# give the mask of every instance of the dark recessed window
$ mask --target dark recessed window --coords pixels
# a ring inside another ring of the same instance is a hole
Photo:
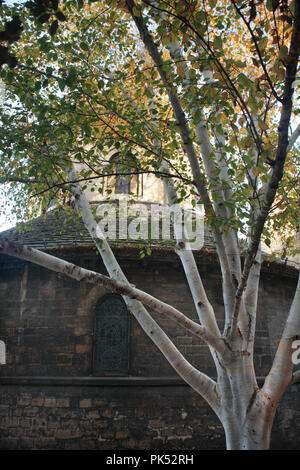
[[[114,294],[106,294],[98,302],[96,306],[94,342],[94,350],[93,367],[95,375],[125,375],[129,373],[129,347],[130,325],[130,316],[125,303],[121,296]]]
[[[116,194],[131,194],[135,196],[142,196],[143,186],[142,175],[136,174],[138,167],[138,161],[136,157],[132,154],[121,156],[117,153],[111,157],[109,161],[111,169],[111,173],[115,173],[117,175],[110,177],[108,177],[107,184],[108,189]]]

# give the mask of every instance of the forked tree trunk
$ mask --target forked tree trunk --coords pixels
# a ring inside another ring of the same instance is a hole
[[[226,372],[225,380],[220,385],[221,398],[223,405],[220,418],[225,432],[226,442],[226,448],[229,450],[269,450],[272,427],[277,406],[277,404],[263,389],[259,389],[252,374],[248,372],[246,368],[242,366],[240,369],[232,369]]]
[[[260,408],[255,411],[256,412],[246,417],[239,415],[235,416],[231,413],[223,424],[226,440],[226,446],[227,450],[268,450],[270,446],[270,442],[274,412],[266,411],[266,409]]]

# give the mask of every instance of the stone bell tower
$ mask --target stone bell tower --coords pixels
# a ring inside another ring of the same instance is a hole
[[[115,149],[109,151],[103,159],[103,164],[107,169],[107,176],[98,179],[95,185],[95,180],[87,183],[85,192],[88,199],[91,203],[101,202],[104,200],[129,199],[138,202],[166,204],[166,198],[162,181],[153,174],[144,173],[138,170],[138,158],[132,153],[122,157]]]

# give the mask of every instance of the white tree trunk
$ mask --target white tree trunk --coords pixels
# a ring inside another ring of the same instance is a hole
[[[238,409],[240,404],[240,400],[238,396],[233,398],[232,405],[232,409],[223,417],[222,422],[224,428],[226,440],[226,446],[227,450],[268,450],[270,446],[270,441],[273,422],[275,414],[275,409],[271,409],[259,400],[256,399],[250,411],[244,410],[241,412],[236,414],[231,411]]]
[[[261,414],[254,417],[249,417],[249,419],[243,420],[239,417],[236,417],[231,414],[223,425],[225,433],[227,450],[268,450],[270,446],[270,440],[272,425],[272,423],[264,422],[261,417],[264,416],[263,409]]]
[[[224,428],[226,440],[226,448],[229,450],[264,450],[269,449],[272,426],[278,402],[271,397],[261,389],[258,388],[257,383],[251,372],[251,367],[252,359],[250,355],[243,357],[239,357],[231,361],[219,382],[219,386],[222,404],[221,421]]]

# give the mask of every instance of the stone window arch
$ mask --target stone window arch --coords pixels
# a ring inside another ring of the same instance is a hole
[[[130,321],[130,314],[122,297],[116,294],[106,294],[99,299],[96,305],[95,318],[94,340],[93,363],[93,371],[95,375],[128,375],[130,366],[129,357]]]
[[[108,176],[107,186],[110,191],[116,194],[132,194],[135,196],[142,196],[143,192],[143,179],[142,175],[133,174],[131,175],[126,173],[135,173],[138,167],[138,162],[136,157],[132,153],[122,156],[117,152],[111,156],[109,160],[109,164],[111,169],[111,173],[116,173],[116,176]]]

